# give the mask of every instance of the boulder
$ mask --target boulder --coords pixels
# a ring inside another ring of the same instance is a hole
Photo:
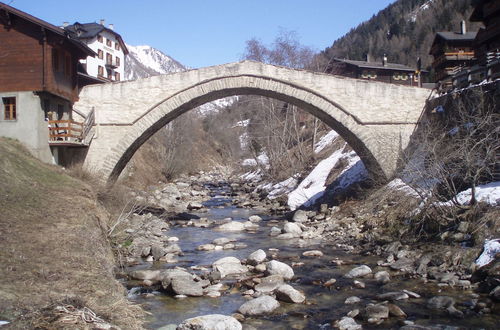
[[[253,215],[251,216],[247,219],[251,222],[253,222],[253,223],[262,221],[262,218],[260,216],[256,215]]]
[[[235,221],[231,221],[231,222],[226,223],[219,226],[215,229],[222,231],[233,231],[231,232],[241,231],[245,230],[245,226],[243,223]]]
[[[268,314],[272,312],[280,306],[279,302],[275,299],[269,296],[265,295],[251,300],[245,303],[239,307],[238,312],[246,316],[255,316],[259,315]]]
[[[218,260],[213,263],[212,266],[214,270],[220,273],[221,278],[224,278],[229,275],[234,275],[246,273],[249,269],[247,267],[242,265],[239,259],[232,257],[226,257]]]
[[[409,297],[410,296],[406,293],[402,291],[397,291],[393,292],[389,292],[377,295],[376,298],[379,300],[385,300],[394,301],[408,299]]]
[[[323,256],[323,252],[322,252],[318,250],[309,250],[311,251],[306,251],[301,255],[308,257],[319,257]]]
[[[362,328],[362,326],[361,325],[356,323],[356,322],[353,318],[349,317],[345,316],[347,317],[342,317],[342,319],[336,322],[336,327],[341,330],[361,330]]]
[[[131,272],[130,275],[133,279],[142,280],[146,280],[156,282],[161,280],[161,271],[159,270],[137,270]]]
[[[362,300],[359,297],[355,296],[350,296],[352,297],[348,297],[345,301],[344,304],[349,305],[358,303]]]
[[[386,271],[380,271],[374,274],[374,278],[378,283],[385,284],[389,282],[390,282],[390,274]]]
[[[265,293],[271,293],[273,292],[284,283],[284,278],[280,275],[271,275],[261,279],[261,282],[254,287],[256,288],[254,288],[256,292]]]
[[[366,265],[361,265],[350,270],[348,273],[344,275],[346,278],[350,278],[363,277],[372,273],[372,272],[371,268]]]
[[[294,223],[295,222],[301,223],[309,221],[308,220],[307,211],[303,210],[296,210],[294,214],[292,219]]]
[[[280,228],[273,226],[275,227],[272,227],[270,231],[269,236],[274,236],[272,237],[280,235],[282,232]]]
[[[276,292],[275,292],[277,299],[285,302],[292,303],[302,303],[305,301],[305,297],[302,293],[295,289],[291,286],[287,284],[283,284],[277,288]]]
[[[282,262],[276,261],[277,260],[272,260],[266,264],[266,272],[270,275],[282,275],[285,280],[289,280],[293,278],[294,274],[294,272],[292,268],[288,265]]]
[[[242,326],[240,322],[233,317],[219,314],[211,314],[187,319],[182,322],[176,329],[179,330],[241,330]]]
[[[287,233],[295,235],[298,237],[302,233],[302,229],[301,228],[297,223],[291,222],[286,222],[283,229],[284,233]]]
[[[214,239],[212,242],[212,244],[217,245],[224,245],[228,243],[236,241],[234,239],[230,239],[225,237],[221,237],[221,238]]]
[[[192,210],[197,210],[203,208],[203,205],[201,203],[197,202],[190,202],[187,207],[187,209]]]
[[[263,262],[266,258],[267,257],[265,251],[262,250],[262,249],[258,249],[260,250],[255,251],[248,256],[247,260],[248,264],[253,265],[255,265],[254,266]]]
[[[202,251],[210,251],[215,250],[215,247],[217,247],[213,244],[204,244],[199,246],[198,245],[197,250]]]

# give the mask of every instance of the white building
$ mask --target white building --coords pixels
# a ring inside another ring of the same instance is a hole
[[[107,27],[104,26],[104,20],[101,20],[100,23],[86,23],[82,24],[77,22],[72,25],[67,25],[63,27],[74,39],[78,39],[83,42],[91,49],[97,53],[97,57],[87,57],[87,59],[81,61],[83,68],[79,78],[86,80],[90,83],[113,81],[119,81],[124,79],[124,72],[125,56],[129,53],[120,35],[113,30],[113,25],[111,24]],[[91,77],[98,79],[92,82]],[[86,73],[90,77],[85,77]]]

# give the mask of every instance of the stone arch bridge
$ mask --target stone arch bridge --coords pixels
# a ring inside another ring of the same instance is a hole
[[[369,171],[383,179],[389,179],[395,172],[401,153],[409,143],[410,137],[423,110],[429,91],[424,89],[355,79],[281,67],[250,61],[234,63],[129,81],[87,86],[83,88],[75,108],[84,113],[95,110],[95,133],[84,162],[84,167],[89,170],[100,172],[101,177],[111,183],[116,180],[137,149],[158,130],[183,113],[205,103],[228,96],[249,94],[267,96],[293,104],[313,114],[339,133],[358,154]]]

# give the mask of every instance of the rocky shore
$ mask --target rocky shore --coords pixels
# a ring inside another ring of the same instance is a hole
[[[480,320],[484,317],[486,327],[498,320],[499,280],[499,258],[479,269],[474,262],[481,252],[479,248],[467,248],[445,244],[431,244],[409,245],[388,235],[386,230],[376,227],[377,220],[387,216],[392,208],[388,205],[381,205],[376,213],[364,213],[364,209],[332,207],[323,204],[313,211],[301,210],[286,213],[286,207],[277,201],[264,200],[246,184],[237,182],[226,185],[227,178],[215,173],[203,173],[198,176],[186,177],[145,192],[132,193],[137,205],[136,212],[122,221],[119,232],[122,260],[128,269],[123,275],[131,292],[151,297],[160,293],[180,300],[192,297],[220,299],[224,296],[238,294],[245,298],[245,302],[228,315],[212,314],[190,318],[177,325],[168,324],[161,329],[212,329],[215,323],[221,329],[253,329],[251,320],[274,318],[291,305],[312,306],[319,304],[301,288],[310,284],[326,293],[347,295],[341,307],[323,306],[346,311],[324,321],[320,328],[360,329],[364,326],[377,326],[406,329],[443,329],[446,325],[419,318],[422,313],[411,314],[413,306],[436,315],[438,320],[472,318]],[[198,264],[184,267],[179,264],[184,255],[182,239],[171,234],[173,228],[190,227],[217,232],[221,235],[209,242],[197,242],[195,253],[215,253],[219,251],[251,251],[242,257],[226,256],[207,264]],[[253,214],[243,221],[230,218],[214,219],[202,216],[211,208],[251,208],[272,215],[268,218]],[[277,248],[249,250],[248,244],[225,236],[229,233],[253,234],[263,231]],[[309,279],[300,271],[317,266],[320,261],[322,267],[334,269],[331,278]],[[292,243],[297,248],[294,256],[282,254],[278,245]],[[314,318],[310,306],[303,314],[303,319]],[[210,198],[226,200],[214,206],[207,203]],[[331,249],[343,252],[340,257],[331,257]],[[414,283],[411,291],[404,286],[406,280]],[[467,225],[462,224],[453,235],[463,232]],[[459,320],[450,324],[460,324]]]

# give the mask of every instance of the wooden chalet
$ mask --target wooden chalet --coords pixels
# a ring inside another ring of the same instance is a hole
[[[379,81],[388,83],[414,86],[418,86],[421,78],[416,69],[404,65],[392,63],[388,63],[386,59],[380,62],[368,61],[362,61],[343,59],[334,58],[329,64],[327,72],[335,75],[339,75],[359,79]]]
[[[496,0],[480,0],[477,4],[470,18],[470,21],[477,22],[483,22],[485,27],[480,29],[478,32],[474,42],[474,47],[478,65],[485,68],[485,78],[492,80],[500,78],[500,1]]]
[[[0,2],[0,99],[3,113],[0,117],[0,135],[18,139],[24,143],[34,155],[44,161],[60,163],[66,150],[58,147],[80,146],[84,145],[84,133],[86,129],[82,123],[72,122],[72,106],[78,98],[79,89],[77,76],[79,60],[96,55],[91,49],[77,40],[70,38],[64,30],[40,19]]]
[[[464,69],[469,68],[474,64],[475,58],[474,47],[474,42],[477,32],[467,32],[466,29],[465,22],[462,22],[460,32],[437,32],[430,50],[430,53],[434,58],[432,65],[435,72],[435,81],[440,84],[443,88],[451,87],[453,83],[452,81],[452,77]]]

